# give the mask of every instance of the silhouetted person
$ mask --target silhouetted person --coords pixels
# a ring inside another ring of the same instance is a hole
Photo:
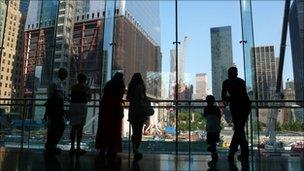
[[[65,118],[64,103],[64,89],[63,82],[66,78],[68,74],[67,70],[63,68],[58,69],[58,74],[53,83],[49,85],[48,92],[48,98],[46,103],[46,107],[45,118],[47,118],[49,122],[48,121],[47,140],[45,146],[47,154],[48,153],[53,154],[57,154],[61,153],[61,149],[56,147],[62,136],[64,131],[65,121],[64,116]]]
[[[117,152],[121,152],[122,148],[122,142],[121,135],[122,129],[123,107],[122,105],[123,101],[122,99],[125,91],[125,86],[123,78],[123,74],[119,72],[114,75],[112,79],[106,83],[103,92],[103,96],[101,102],[101,110],[99,116],[99,120],[97,133],[96,140],[95,144],[96,148],[100,150],[100,156],[104,156],[105,154],[111,159],[116,157]]]
[[[71,129],[70,136],[71,144],[70,153],[72,153],[76,152],[79,154],[84,154],[85,150],[81,149],[80,146],[81,140],[82,138],[83,128],[86,122],[87,110],[87,103],[91,98],[91,94],[90,89],[86,84],[87,77],[83,74],[82,73],[78,74],[77,79],[78,83],[72,86],[71,91],[71,100],[70,113],[69,111],[70,117],[70,123],[72,127]],[[77,150],[75,150],[75,139],[77,136]]]
[[[248,161],[249,152],[248,145],[248,141],[246,140],[245,129],[245,125],[248,119],[248,116],[250,112],[250,101],[247,93],[245,81],[237,77],[238,72],[236,67],[231,67],[228,71],[228,79],[223,82],[222,91],[222,99],[226,105],[229,103],[232,119],[234,127],[234,132],[233,137],[231,141],[229,154],[227,159],[234,162],[234,156],[238,149],[239,144],[241,148],[241,155],[239,159],[242,161]]]
[[[220,141],[220,135],[221,125],[220,127],[221,112],[218,106],[215,106],[214,101],[215,103],[215,99],[214,96],[210,95],[209,95],[206,97],[207,105],[204,109],[204,116],[206,117],[207,121],[206,125],[207,137],[207,144],[209,144],[208,151],[210,151],[212,160],[207,164],[212,165],[213,165],[217,162],[218,158],[217,150],[216,147],[216,143]]]
[[[142,138],[142,132],[144,123],[147,121],[148,117],[146,113],[145,112],[144,107],[142,103],[147,97],[146,96],[146,89],[144,83],[144,82],[140,73],[135,73],[132,77],[132,78],[128,86],[127,100],[130,102],[129,113],[129,117],[128,119],[131,124],[132,128],[132,138],[131,136],[134,158],[136,160],[138,160],[142,158],[142,153],[139,152],[139,148]]]

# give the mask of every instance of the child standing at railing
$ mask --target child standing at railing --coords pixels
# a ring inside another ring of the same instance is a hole
[[[215,100],[214,96],[210,95],[209,95],[206,97],[207,105],[204,110],[204,116],[206,117],[207,121],[206,125],[207,137],[207,143],[209,146],[207,150],[212,153],[211,154],[212,160],[208,163],[212,165],[213,165],[217,162],[218,158],[217,150],[216,147],[216,143],[220,141],[220,136],[219,138],[221,128],[220,123],[221,117],[221,113],[219,107],[214,104]]]

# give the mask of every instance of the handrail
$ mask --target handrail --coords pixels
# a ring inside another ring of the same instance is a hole
[[[25,101],[23,100],[32,101],[45,101],[48,99],[42,98],[9,98],[0,98],[0,102],[1,100],[6,101]],[[149,100],[152,102],[183,102],[187,103],[201,102],[206,102],[206,100]],[[260,100],[256,99],[258,100],[249,100],[254,103],[259,102],[274,102],[293,102],[300,103],[304,102],[304,98],[303,100]],[[95,102],[94,101],[98,102],[101,100],[99,99],[92,99],[91,102]],[[215,102],[222,102],[222,100],[215,100]],[[123,100],[123,102],[128,102],[127,100]],[[67,99],[66,101],[68,101]]]
[[[22,122],[22,126],[20,144],[20,149],[24,148],[24,143],[27,143],[27,148],[30,148],[30,141],[33,141],[30,139],[31,133],[31,127],[34,122],[31,122],[35,119],[30,118],[30,126],[25,127],[27,118],[29,113],[29,109],[36,110],[27,107],[35,107],[39,106],[44,107],[44,103],[40,103],[47,100],[46,99],[30,98],[21,98],[17,99],[5,98],[0,98],[0,106],[16,106],[20,107],[20,114]],[[187,109],[188,113],[188,117],[187,121],[189,144],[188,149],[190,154],[193,148],[194,143],[191,142],[191,116],[190,112],[194,109],[203,109],[206,105],[206,100],[151,100],[153,108],[161,108],[166,109],[170,108],[175,109]],[[304,100],[252,100],[252,109],[261,109],[266,108],[270,109],[275,108],[303,108],[303,106],[295,105],[289,103],[293,103],[304,102]],[[88,107],[99,108],[100,103],[94,104],[88,104]],[[87,120],[91,122],[96,119],[98,115],[96,114],[94,118]],[[129,103],[124,103],[124,107],[127,108],[129,107]],[[94,102],[100,102],[99,98],[91,101]],[[67,107],[70,105],[66,102],[65,107]],[[279,105],[277,104],[278,102],[283,104]],[[218,107],[224,108],[224,106],[220,106]],[[217,100],[218,103],[222,101]],[[180,102],[178,103],[171,103],[173,102]],[[161,105],[157,105],[158,102]],[[28,131],[24,130],[28,128]],[[19,140],[15,141],[19,143]],[[127,100],[123,102],[128,102]],[[268,103],[268,105],[264,103]],[[130,126],[129,131],[130,133]]]
[[[176,101],[177,103],[177,107],[184,108],[191,106],[191,108],[201,108],[206,106],[206,101],[207,100],[151,100],[152,104],[151,103],[152,107],[157,108],[162,108],[175,107]],[[304,101],[304,100],[251,100],[251,106],[252,108],[302,108],[303,106],[298,105],[289,103],[303,103]],[[47,100],[48,99],[30,98],[18,98],[14,99],[8,98],[0,98],[0,106],[22,106],[24,105],[24,101],[29,102],[24,106],[27,106],[34,105],[28,101],[39,101],[43,102]],[[88,107],[99,107],[100,104],[92,104],[88,103]],[[125,107],[129,107],[129,101],[125,100],[124,101],[123,106]],[[169,105],[156,105],[152,103],[173,103]],[[101,101],[98,99],[94,99],[89,102],[99,102]],[[46,106],[43,104],[36,104],[33,106]],[[65,108],[69,106],[69,104],[65,104]],[[1,103],[1,101],[6,102],[11,102],[9,103]],[[224,108],[224,106],[220,105],[219,108]],[[205,103],[205,104],[201,105],[196,103]],[[221,102],[223,101],[217,100],[215,101],[217,102]],[[67,99],[65,102],[69,102]],[[259,103],[258,107],[257,106],[258,102]],[[13,103],[13,102],[17,102],[18,103]],[[284,103],[288,103],[289,104],[284,104]]]

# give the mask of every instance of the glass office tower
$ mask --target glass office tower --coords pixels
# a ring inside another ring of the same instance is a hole
[[[303,100],[304,98],[304,90],[303,92],[304,86],[304,1],[302,0],[295,0],[292,5],[289,18],[290,22],[289,23],[290,30],[291,48],[292,52],[293,70],[294,76],[295,92],[295,96],[297,100]]]
[[[212,28],[210,29],[211,37],[211,42],[212,74],[212,90],[213,94],[216,99],[221,99],[221,95],[222,85],[223,81],[227,79],[228,77],[227,72],[228,74],[228,69],[233,66],[232,44],[231,28],[230,26],[226,26],[224,27],[218,27]]]

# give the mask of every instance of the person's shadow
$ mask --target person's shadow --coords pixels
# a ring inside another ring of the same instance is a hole
[[[45,154],[44,157],[45,167],[45,171],[61,171],[62,169],[61,165],[56,156],[54,155]]]

